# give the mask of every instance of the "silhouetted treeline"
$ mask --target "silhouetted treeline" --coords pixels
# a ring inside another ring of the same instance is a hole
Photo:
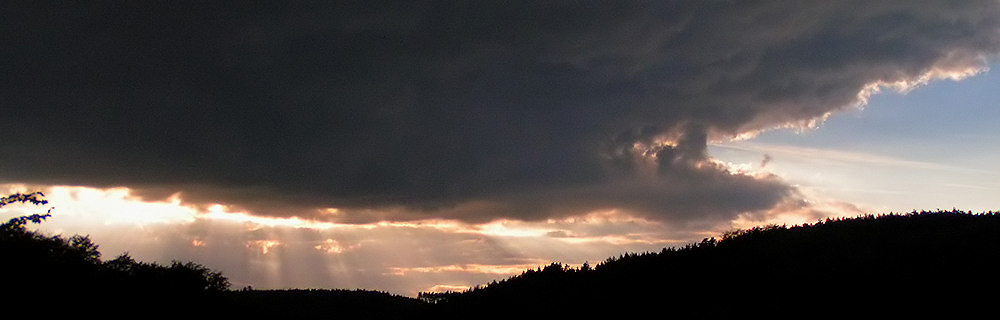
[[[108,261],[102,261],[98,246],[87,236],[76,235],[66,238],[60,235],[51,236],[25,229],[27,223],[40,223],[51,216],[50,212],[13,218],[0,226],[0,256],[3,260],[0,268],[6,303],[30,309],[42,309],[56,307],[68,309],[105,307],[117,310],[136,310],[153,311],[163,314],[180,314],[177,304],[198,309],[206,308],[224,292],[229,289],[230,283],[225,276],[197,263],[174,261],[168,265],[135,261],[126,253]],[[0,207],[13,203],[47,204],[40,192],[28,194],[14,194],[0,199]]]
[[[224,305],[236,315],[255,318],[296,319],[324,319],[328,318],[347,319],[400,319],[426,315],[432,306],[417,299],[395,295],[384,292],[367,290],[319,289],[265,290],[244,290],[228,291]]]
[[[417,299],[366,290],[229,290],[229,282],[221,273],[192,262],[163,265],[136,261],[126,254],[103,262],[98,247],[85,236],[48,236],[25,229],[27,223],[41,223],[49,213],[13,218],[0,226],[0,272],[7,305],[30,309],[58,306],[64,310],[110,310],[108,317],[121,318],[136,315],[245,318],[348,318],[352,319],[553,317],[734,318],[815,318],[930,317],[966,318],[993,311],[1000,282],[1000,213],[975,213],[953,210],[832,219],[799,226],[766,226],[733,232],[677,248],[665,248],[659,252],[626,253],[595,265],[572,268],[558,262],[463,292],[421,293]],[[13,203],[46,204],[39,193],[0,197],[0,207]]]
[[[833,219],[800,226],[767,226],[725,234],[719,239],[711,238],[679,248],[666,248],[659,252],[632,253],[610,258],[594,267],[572,268],[557,263],[462,293],[422,293],[419,298],[433,303],[444,316],[453,317],[486,311],[493,316],[545,315],[558,316],[643,316],[652,311],[660,318],[736,318],[755,314],[770,318],[861,317],[884,316],[970,315],[993,308],[998,297],[995,289],[1000,282],[1000,215],[993,212],[978,214],[954,210]]]

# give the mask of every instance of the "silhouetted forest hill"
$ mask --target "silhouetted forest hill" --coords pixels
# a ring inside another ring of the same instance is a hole
[[[835,219],[799,226],[769,226],[734,232],[678,248],[666,248],[658,252],[622,254],[590,267],[573,268],[555,263],[464,292],[420,293],[417,299],[366,290],[230,290],[226,276],[196,263],[175,261],[168,265],[135,261],[126,254],[103,262],[98,247],[85,236],[48,236],[25,229],[26,224],[44,222],[49,213],[13,218],[0,226],[0,271],[5,304],[29,310],[103,310],[112,318],[140,315],[201,317],[282,318],[472,318],[573,316],[577,317],[624,316],[689,319],[746,317],[785,318],[940,316],[962,317],[992,310],[997,303],[1000,280],[1000,215],[993,212],[976,214],[954,210]],[[11,195],[0,199],[0,207],[14,202],[44,204],[40,193]]]
[[[812,318],[830,316],[881,316],[971,315],[978,311],[993,312],[1000,296],[997,292],[1000,276],[1000,216],[993,212],[977,214],[953,210],[826,220],[800,226],[768,226],[730,233],[679,248],[666,248],[659,252],[631,253],[611,258],[593,267],[572,268],[556,263],[462,293],[421,293],[420,298],[435,304],[439,312],[454,317],[487,310],[492,316],[545,315],[591,316],[596,315],[629,315],[644,316],[651,311],[661,318],[733,318],[760,314],[767,318]]]

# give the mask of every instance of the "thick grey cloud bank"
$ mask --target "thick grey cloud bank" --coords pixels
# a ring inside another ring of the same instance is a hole
[[[981,67],[1000,50],[1000,4],[996,1],[679,1],[562,3],[530,1],[523,3],[416,1],[380,5],[371,0],[345,4],[250,6],[245,2],[145,3],[125,1],[119,3],[42,5],[0,4],[0,106],[0,133],[5,151],[0,158],[0,180],[20,182],[133,187],[151,197],[182,191],[188,202],[220,201],[272,215],[307,215],[318,207],[341,207],[341,215],[320,217],[349,222],[437,217],[479,221],[503,218],[533,220],[612,208],[667,222],[726,218],[741,212],[767,209],[795,197],[795,189],[776,178],[733,175],[707,161],[706,140],[813,119],[856,103],[859,91],[871,83],[913,80],[933,70],[956,71]]]

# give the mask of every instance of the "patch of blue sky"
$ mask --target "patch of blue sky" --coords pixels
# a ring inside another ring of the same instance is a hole
[[[769,131],[749,140],[716,144],[710,147],[710,153],[725,162],[760,164],[766,154],[772,157],[766,169],[797,185],[828,197],[850,202],[877,211],[898,211],[957,207],[980,211],[1000,209],[1000,158],[1000,66],[994,66],[994,70],[958,81],[944,80],[934,81],[901,94],[888,89],[872,96],[863,110],[850,110],[834,114],[816,129],[799,132],[788,130]]]

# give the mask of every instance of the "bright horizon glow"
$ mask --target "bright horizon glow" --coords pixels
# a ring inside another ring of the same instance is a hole
[[[181,195],[173,195],[166,201],[149,201],[133,196],[128,188],[118,187],[105,189],[73,186],[38,187],[55,208],[52,218],[33,228],[51,234],[90,234],[107,260],[122,252],[128,252],[135,258],[146,261],[192,260],[223,271],[237,287],[252,285],[256,288],[289,288],[294,286],[275,284],[290,280],[287,271],[304,267],[295,263],[304,255],[326,256],[332,275],[345,279],[353,278],[351,268],[341,262],[357,251],[378,245],[384,235],[373,239],[347,240],[340,238],[343,234],[387,233],[394,236],[402,232],[427,232],[444,236],[474,237],[459,244],[473,246],[511,241],[512,246],[502,245],[496,248],[515,247],[521,250],[544,252],[563,246],[579,247],[586,246],[605,247],[598,250],[558,250],[562,252],[580,252],[587,256],[569,259],[534,256],[530,261],[504,264],[469,263],[437,264],[432,261],[410,266],[385,266],[378,274],[395,278],[405,276],[416,278],[427,276],[433,279],[446,275],[452,280],[444,279],[406,290],[388,290],[401,294],[415,296],[418,291],[434,291],[443,288],[467,288],[547,265],[557,260],[572,266],[580,266],[585,261],[595,262],[629,250],[629,246],[640,245],[659,247],[667,242],[682,245],[682,241],[654,239],[655,234],[648,231],[635,234],[590,236],[584,231],[567,231],[567,227],[580,226],[599,228],[608,224],[656,227],[657,223],[630,217],[613,210],[595,212],[583,215],[532,223],[512,220],[499,220],[476,225],[447,220],[428,220],[405,222],[380,222],[364,224],[343,224],[307,220],[296,217],[283,218],[254,216],[246,212],[229,212],[225,205],[218,204],[199,209],[185,204]],[[11,217],[35,213],[42,208],[26,205],[11,205],[0,210],[3,217]],[[235,255],[243,257],[236,272],[215,260]],[[198,225],[212,226],[224,231],[186,235],[169,230],[212,230]],[[7,194],[31,192],[26,185],[2,185]],[[294,234],[326,234],[317,240],[304,240]],[[257,280],[241,279],[239,269],[256,275]],[[458,281],[462,274],[473,276],[477,281]],[[549,243],[531,247],[528,243]],[[555,232],[566,236],[551,237]],[[381,250],[379,254],[396,255]],[[178,250],[177,245],[188,248]]]

